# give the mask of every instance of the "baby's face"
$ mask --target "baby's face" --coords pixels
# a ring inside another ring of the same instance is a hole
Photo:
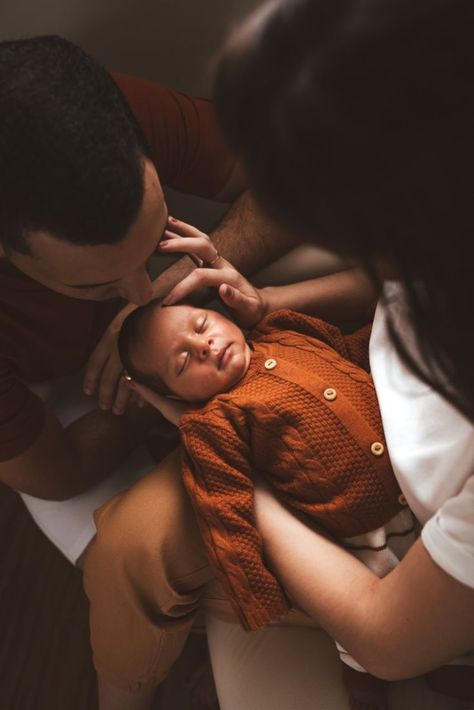
[[[203,401],[228,390],[240,380],[247,371],[250,360],[250,349],[239,327],[220,314],[212,310],[196,308],[188,305],[179,305],[156,309],[151,335],[146,346],[147,370],[156,372],[172,392],[187,401]]]

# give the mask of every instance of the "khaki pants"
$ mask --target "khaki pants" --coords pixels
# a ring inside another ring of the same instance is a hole
[[[232,620],[232,612],[210,569],[193,511],[180,478],[179,453],[174,452],[132,488],[117,495],[96,511],[97,536],[90,544],[84,560],[84,586],[90,602],[91,641],[96,669],[102,677],[118,687],[132,691],[161,681],[181,652],[198,611],[203,608],[214,611],[227,620]]]
[[[199,610],[215,616],[224,621],[237,622],[223,591],[210,568],[193,510],[181,480],[178,450],[162,461],[155,470],[137,482],[132,489],[120,493],[100,507],[95,515],[97,534],[89,546],[84,561],[84,586],[90,602],[91,639],[95,665],[98,673],[115,686],[131,691],[161,682],[181,652]],[[313,624],[303,613],[292,611],[285,620],[288,624]]]
[[[334,641],[321,629],[313,628],[268,626],[250,634],[243,631],[239,625],[225,622],[213,616],[207,618],[207,631],[212,663],[221,710],[349,710],[350,704],[342,679],[341,665]],[[415,678],[391,683],[388,689],[388,710],[473,710],[473,703],[454,699],[437,693],[430,689],[423,678]]]

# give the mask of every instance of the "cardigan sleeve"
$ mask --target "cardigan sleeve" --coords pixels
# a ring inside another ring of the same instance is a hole
[[[205,412],[188,414],[182,419],[181,432],[184,446],[183,461],[183,473],[185,485],[191,498],[211,561],[220,580],[227,592],[244,628],[252,629],[257,628],[288,611],[288,605],[280,585],[264,565],[261,538],[256,528],[253,510],[252,454],[250,444],[250,434],[246,425],[244,412],[228,402],[211,408],[206,408]]]

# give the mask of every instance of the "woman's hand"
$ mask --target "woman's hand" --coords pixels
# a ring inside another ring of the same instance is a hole
[[[188,403],[158,394],[147,387],[138,383],[131,379],[123,379],[129,391],[139,396],[143,403],[147,403],[156,409],[170,422],[176,426],[179,426],[180,418],[187,412],[194,408]]]
[[[194,227],[183,222],[170,218],[169,225],[172,229],[167,229],[159,246],[159,251],[163,253],[181,253],[190,255],[197,267],[170,291],[163,301],[163,305],[173,305],[200,288],[207,287],[217,288],[221,300],[231,311],[237,323],[246,328],[252,328],[266,315],[268,308],[263,290],[254,287],[225,259],[219,254],[209,237]]]

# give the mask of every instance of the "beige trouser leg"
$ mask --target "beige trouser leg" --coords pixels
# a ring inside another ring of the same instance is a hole
[[[131,692],[161,682],[180,653],[199,610],[213,614],[228,622],[236,621],[224,592],[211,571],[192,508],[181,480],[178,452],[173,452],[154,471],[137,482],[132,489],[118,494],[96,511],[97,534],[86,552],[83,563],[85,589],[90,601],[91,637],[95,666],[100,676],[114,686]],[[302,613],[293,611],[285,619],[286,624],[311,623]]]
[[[245,633],[239,625],[226,622],[213,615],[207,617],[207,629],[211,658],[221,710],[349,710],[349,700],[342,680],[340,659],[333,641],[322,629],[290,626],[269,626],[252,633]],[[422,677],[390,683],[388,690],[388,710],[473,710],[473,704],[436,693],[429,688]]]
[[[341,677],[341,663],[334,643],[321,629],[286,626],[270,626],[252,633],[245,633],[238,625],[226,623],[214,616],[207,616],[207,629],[211,658],[221,710],[349,710],[349,701]]]
[[[117,495],[96,512],[97,535],[89,547],[84,562],[84,585],[90,601],[91,637],[95,664],[99,675],[117,687],[132,691],[144,686],[160,683],[181,652],[198,609],[205,585],[212,577],[193,511],[181,482],[178,452],[175,452],[164,460],[153,472],[142,479],[130,490]]]

